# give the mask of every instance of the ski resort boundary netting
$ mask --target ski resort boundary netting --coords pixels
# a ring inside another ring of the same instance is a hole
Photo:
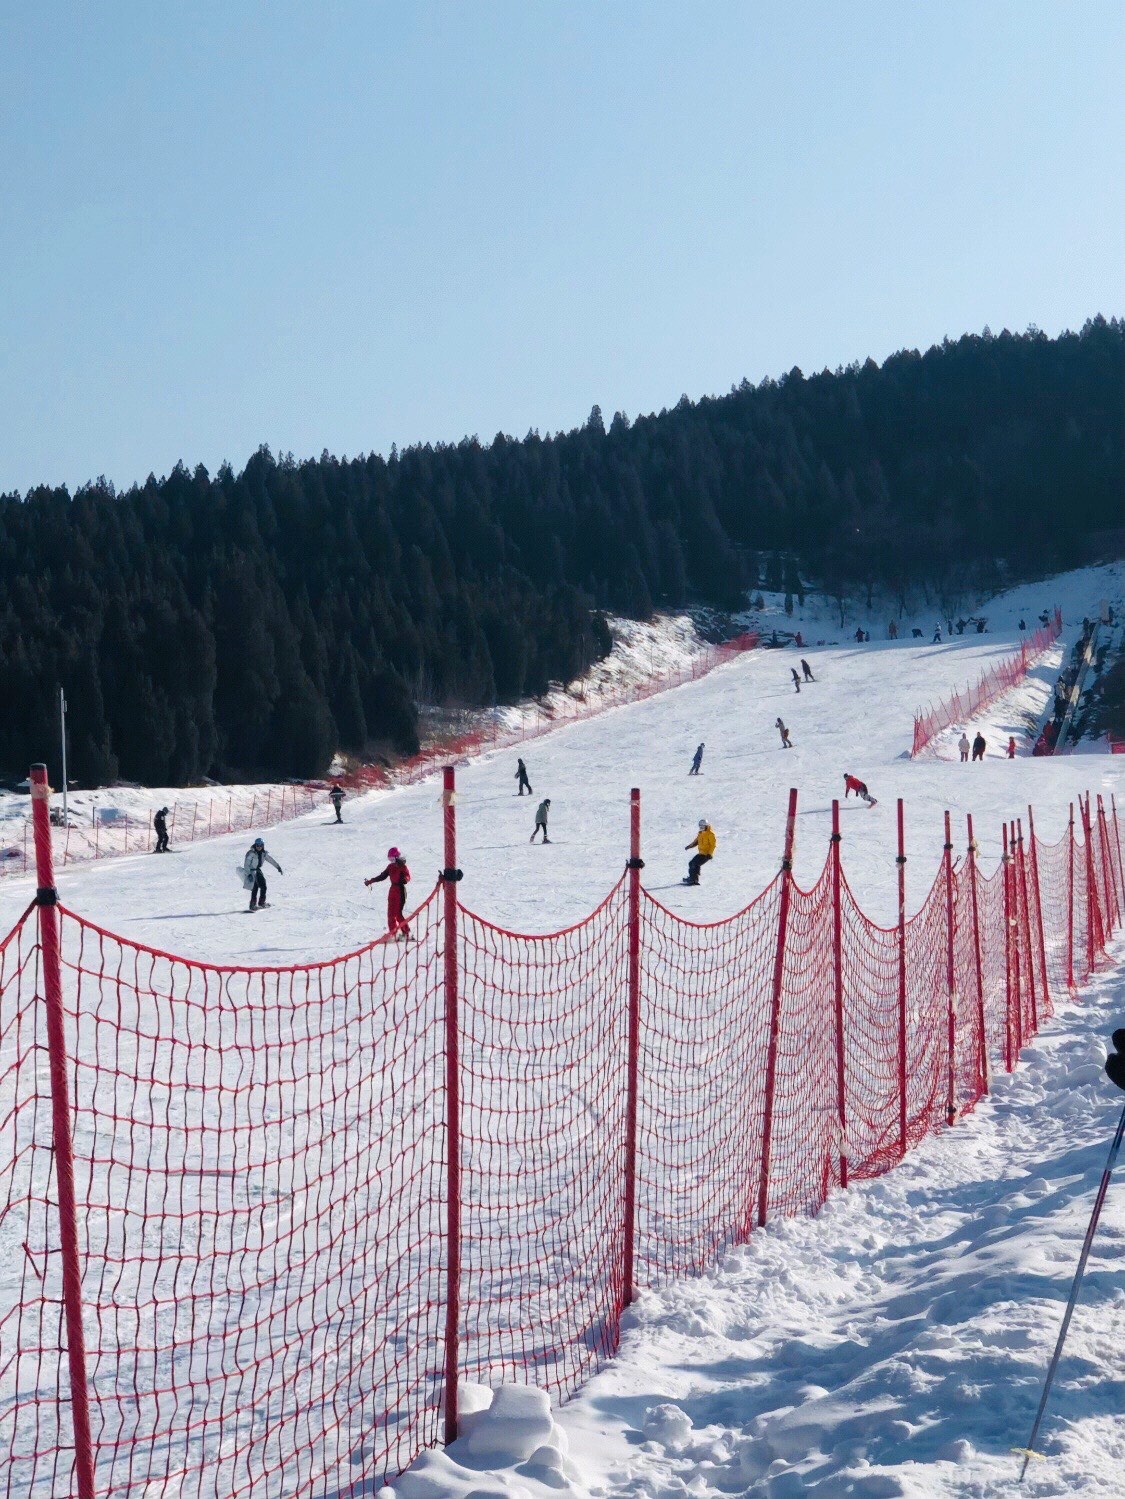
[[[1062,633],[1062,612],[1056,609],[1049,623],[1037,630],[1021,644],[1019,651],[985,670],[976,682],[955,692],[940,704],[915,712],[911,756],[918,754],[937,734],[950,727],[965,724],[1025,679],[1030,668]]]
[[[717,667],[760,644],[758,635],[747,632],[721,644],[709,644],[683,665],[664,672],[653,672],[643,680],[580,693],[568,693],[535,708],[533,717],[509,726],[498,714],[464,732],[443,734],[424,749],[390,766],[368,765],[357,767],[336,780],[353,792],[415,784],[431,777],[452,759],[462,760],[535,740],[559,728],[653,696],[709,675]],[[179,798],[168,808],[168,832],[177,847],[233,832],[264,829],[307,814],[322,803],[326,784],[234,788],[226,794],[202,799]],[[60,833],[55,860],[62,866],[149,852],[155,847],[152,820],[155,806],[143,815],[106,816],[114,808],[96,809],[89,824],[73,818]],[[0,877],[27,874],[35,865],[30,816],[22,823],[16,841],[0,842]]]
[[[235,1499],[369,1494],[456,1428],[457,1382],[529,1381],[564,1399],[617,1348],[622,1312],[637,1288],[700,1272],[771,1218],[815,1212],[834,1188],[887,1171],[912,1146],[973,1108],[997,1070],[1010,1070],[1057,1000],[1086,981],[1124,917],[1125,886],[1115,806],[1085,800],[1056,844],[1017,821],[1003,827],[1004,860],[985,873],[969,828],[945,844],[925,900],[906,918],[907,865],[900,861],[900,919],[885,929],[864,916],[833,838],[820,878],[806,891],[790,873],[796,793],[791,794],[785,862],[770,886],[734,917],[703,925],[679,918],[641,885],[637,795],[632,855],[619,883],[587,920],[548,936],[511,933],[458,905],[452,798],[446,797],[447,869],[411,919],[411,942],[380,941],[328,962],[279,968],[207,965],[126,941],[53,902],[48,851],[39,881],[45,892],[0,945],[0,1452],[4,1499]]]
[[[234,788],[228,794],[201,799],[178,799],[169,806],[167,820],[168,835],[177,848],[237,831],[267,828],[307,814],[324,798],[306,786],[280,785],[261,788]],[[154,848],[153,816],[156,806],[143,815],[117,814],[113,807],[94,808],[89,822],[73,819],[56,833],[56,863],[66,866],[149,852]],[[36,868],[31,817],[24,819],[17,840],[0,847],[0,877],[28,873]]]

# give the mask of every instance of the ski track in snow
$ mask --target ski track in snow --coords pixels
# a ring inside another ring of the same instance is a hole
[[[1125,982],[1107,973],[1045,1029],[1016,1072],[954,1130],[926,1142],[889,1176],[833,1196],[817,1218],[773,1222],[702,1277],[644,1293],[627,1315],[621,1354],[559,1414],[532,1392],[505,1395],[491,1411],[486,1389],[466,1389],[467,1433],[449,1452],[428,1452],[394,1486],[401,1499],[702,1495],[996,1496],[1016,1491],[1017,1460],[1007,1449],[1025,1443],[1120,1099],[1100,1072],[1107,1034],[1125,1010]],[[1125,792],[1125,760],[1087,754],[1008,762],[999,756],[1011,725],[1045,712],[1055,669],[1102,597],[1120,606],[1121,568],[1093,568],[1016,590],[989,605],[990,633],[931,646],[932,613],[923,639],[804,648],[817,680],[796,695],[788,675],[797,651],[757,651],[658,698],[565,728],[525,748],[535,797],[515,796],[515,750],[485,757],[458,770],[460,898],[487,918],[527,931],[554,929],[587,914],[620,875],[628,849],[628,787],[643,788],[645,881],[676,912],[709,921],[741,909],[777,873],[788,785],[799,787],[796,878],[811,884],[826,854],[831,804],[848,769],[868,781],[879,807],[842,804],[845,870],[869,916],[889,923],[895,904],[894,797],[906,798],[909,908],[920,903],[939,863],[944,808],[954,811],[954,844],[964,848],[964,812],[972,811],[986,869],[997,858],[1000,821],[1035,806],[1040,837],[1060,838],[1077,791]],[[413,867],[412,907],[422,900],[442,862],[439,786],[435,782],[349,800],[341,828],[326,809],[265,833],[286,874],[269,873],[271,909],[249,924],[235,867],[250,840],[247,833],[194,846],[179,859],[138,856],[60,872],[63,903],[129,938],[211,961],[292,964],[350,951],[383,929],[384,892],[362,888],[395,842]],[[1043,1435],[1048,1461],[1032,1465],[1025,1493],[1120,1495],[1125,1466],[1122,1251],[1125,1246],[1125,1187],[1112,1187]],[[907,759],[913,709],[963,686],[1020,643],[1016,622],[1058,602],[1066,623],[1059,649],[984,718],[991,756],[983,765],[950,764],[948,735],[917,761]],[[715,824],[719,848],[696,891],[679,887],[699,816]],[[0,882],[0,927],[7,931],[34,893],[32,877]],[[535,805],[551,796],[551,846],[528,844]],[[707,745],[700,779],[687,779],[691,753],[701,738]],[[830,639],[849,633],[810,625],[798,610],[790,625]],[[773,722],[781,714],[796,746],[783,752]]]

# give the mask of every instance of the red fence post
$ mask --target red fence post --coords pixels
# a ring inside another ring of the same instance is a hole
[[[848,1182],[848,1160],[846,1142],[846,1089],[843,994],[842,927],[839,809],[839,800],[834,798],[832,805],[831,859],[832,863],[834,999],[836,1055],[837,1067],[837,1116],[840,1139],[839,1164],[841,1187],[846,1189]]]
[[[1125,868],[1122,863],[1122,855],[1116,807],[1115,794],[1111,792],[1110,797],[1113,826],[1113,844],[1116,855],[1119,884],[1122,893],[1123,901],[1125,901]]]
[[[1018,1062],[1024,1043],[1022,977],[1023,945],[1022,937],[1019,868],[1015,820],[1009,822],[1009,851],[1011,880],[1014,971],[1014,1053],[1013,1066]]]
[[[1085,846],[1087,877],[1087,938],[1088,974],[1094,971],[1096,954],[1102,948],[1101,931],[1100,904],[1093,853],[1093,844],[1088,795],[1085,803],[1079,795],[1079,807],[1082,818]]]
[[[1030,990],[1032,1035],[1038,1034],[1039,1018],[1035,981],[1035,970],[1034,947],[1031,929],[1031,913],[1027,873],[1027,859],[1025,853],[1022,820],[1017,819],[1018,854],[1018,866],[1024,917],[1024,930],[1023,937],[1026,955]]]
[[[1074,805],[1072,801],[1069,805],[1068,840],[1068,866],[1067,875],[1068,897],[1067,930],[1067,978],[1068,994],[1073,998],[1076,989],[1074,975]]]
[[[898,1040],[897,1075],[899,1098],[899,1153],[905,1155],[907,1146],[907,1034],[905,905],[906,901],[905,885],[904,808],[903,799],[899,798],[897,804],[897,828],[898,850],[896,860],[898,879]]]
[[[1097,813],[1099,832],[1099,841],[1105,873],[1104,882],[1107,894],[1107,907],[1111,896],[1113,905],[1112,917],[1107,914],[1107,937],[1121,922],[1121,906],[1116,865],[1111,855],[1107,822],[1102,794],[1097,794]]]
[[[980,930],[976,856],[977,847],[973,834],[972,815],[967,814],[967,860],[969,868],[973,932],[973,950],[976,987],[976,999],[979,1034],[979,1071],[982,1090],[986,1095],[989,1091],[989,1071],[987,1037],[985,1027],[982,957]]]
[[[948,1063],[947,1108],[947,1123],[952,1125],[956,1117],[955,1053],[956,1048],[955,985],[955,952],[953,870],[950,812],[946,810],[944,814],[944,865],[946,892],[947,1043]]]
[[[447,1185],[447,1293],[446,1297],[444,1435],[446,1445],[456,1440],[458,1409],[458,1352],[460,1309],[460,1263],[461,1258],[459,1016],[457,889],[460,873],[456,866],[455,770],[451,765],[443,769],[443,796],[444,868],[442,874],[443,883]]]
[[[1013,1069],[1012,996],[1012,929],[1011,890],[1008,828],[1005,822],[1002,828],[1002,861],[1005,938],[1005,1019],[1006,1023],[1005,1046],[1005,1068],[1010,1073]]]
[[[757,1210],[758,1225],[763,1227],[766,1221],[773,1109],[785,952],[792,887],[792,866],[797,796],[797,788],[790,788],[781,876],[781,886],[778,931],[772,982],[769,1038],[766,1069],[762,1151]]]
[[[641,857],[641,808],[639,788],[632,788],[630,795],[630,854],[628,862],[628,1047],[625,1170],[625,1208],[623,1246],[622,1307],[630,1305],[634,1298],[635,1222],[636,1210],[636,1171],[640,1022],[640,875],[643,864]]]
[[[1037,847],[1032,808],[1029,803],[1028,808],[1030,857],[1035,898],[1037,931],[1042,979],[1042,995],[1045,1012],[1050,1009],[1051,1003],[1045,952],[1045,938],[1040,880],[1039,876]]]
[[[37,882],[37,898],[47,1032],[52,1113],[53,1147],[58,1196],[63,1297],[74,1437],[75,1473],[79,1499],[94,1499],[94,1476],[81,1297],[81,1269],[79,1256],[71,1129],[71,1110],[63,1011],[60,941],[49,815],[49,793],[46,765],[34,764],[30,772]]]

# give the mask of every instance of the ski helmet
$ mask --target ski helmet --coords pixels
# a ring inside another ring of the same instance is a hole
[[[260,837],[254,840],[253,847],[257,849],[264,849],[264,840]]]
[[[707,828],[708,824],[706,819],[700,819],[698,825],[699,830],[701,831]]]
[[[399,849],[393,846],[387,850],[387,856],[389,860],[395,860],[401,857]]]

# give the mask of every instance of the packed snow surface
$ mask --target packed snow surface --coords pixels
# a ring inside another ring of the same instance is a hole
[[[536,1390],[467,1388],[463,1436],[449,1451],[426,1453],[394,1487],[406,1499],[656,1495],[991,1496],[1014,1491],[1016,1460],[1007,1449],[1025,1442],[1119,1100],[1101,1074],[1105,1037],[1125,1006],[1123,983],[1108,973],[1050,1024],[1014,1074],[959,1127],[925,1143],[890,1176],[834,1196],[816,1219],[775,1222],[698,1279],[644,1293],[628,1315],[621,1355],[560,1414]],[[585,915],[620,876],[628,850],[629,787],[642,788],[645,884],[681,915],[708,922],[740,909],[778,870],[788,787],[799,788],[796,878],[811,884],[827,852],[832,797],[842,797],[845,770],[866,780],[879,806],[844,803],[844,867],[869,916],[890,922],[895,898],[894,798],[906,799],[909,906],[920,904],[939,864],[946,807],[963,848],[965,812],[972,812],[986,867],[998,855],[1000,822],[1034,805],[1039,836],[1060,838],[1077,792],[1122,793],[1125,760],[1103,755],[1002,759],[1008,721],[1023,723],[1044,709],[1055,669],[1102,598],[1120,608],[1120,568],[1072,572],[989,602],[989,632],[932,645],[932,618],[924,638],[859,644],[817,627],[833,644],[752,653],[663,696],[566,727],[526,748],[534,797],[516,797],[515,752],[492,755],[458,768],[460,898],[485,917],[527,931],[551,930]],[[249,920],[236,872],[248,835],[61,872],[60,897],[82,915],[136,940],[210,961],[287,964],[331,956],[362,944],[383,928],[383,896],[363,889],[394,843],[409,857],[417,903],[444,862],[437,781],[350,800],[339,828],[326,809],[265,833],[285,875],[269,872],[271,908]],[[1046,1461],[1032,1466],[1027,1493],[1121,1495],[1125,1456],[1122,1251],[1125,1245],[1125,1183],[1112,1187],[1045,1433]],[[1066,623],[1056,658],[1045,658],[1021,692],[989,712],[983,765],[908,755],[913,709],[963,686],[1019,645],[1018,622],[1058,603]],[[703,816],[715,825],[719,847],[697,890],[681,887],[689,842]],[[7,930],[31,899],[33,878],[0,882],[0,926]],[[534,807],[550,796],[550,845],[530,845]],[[795,693],[789,672],[803,653],[816,679]],[[691,755],[704,742],[703,775],[688,778]],[[774,719],[787,723],[795,747],[783,750]]]

